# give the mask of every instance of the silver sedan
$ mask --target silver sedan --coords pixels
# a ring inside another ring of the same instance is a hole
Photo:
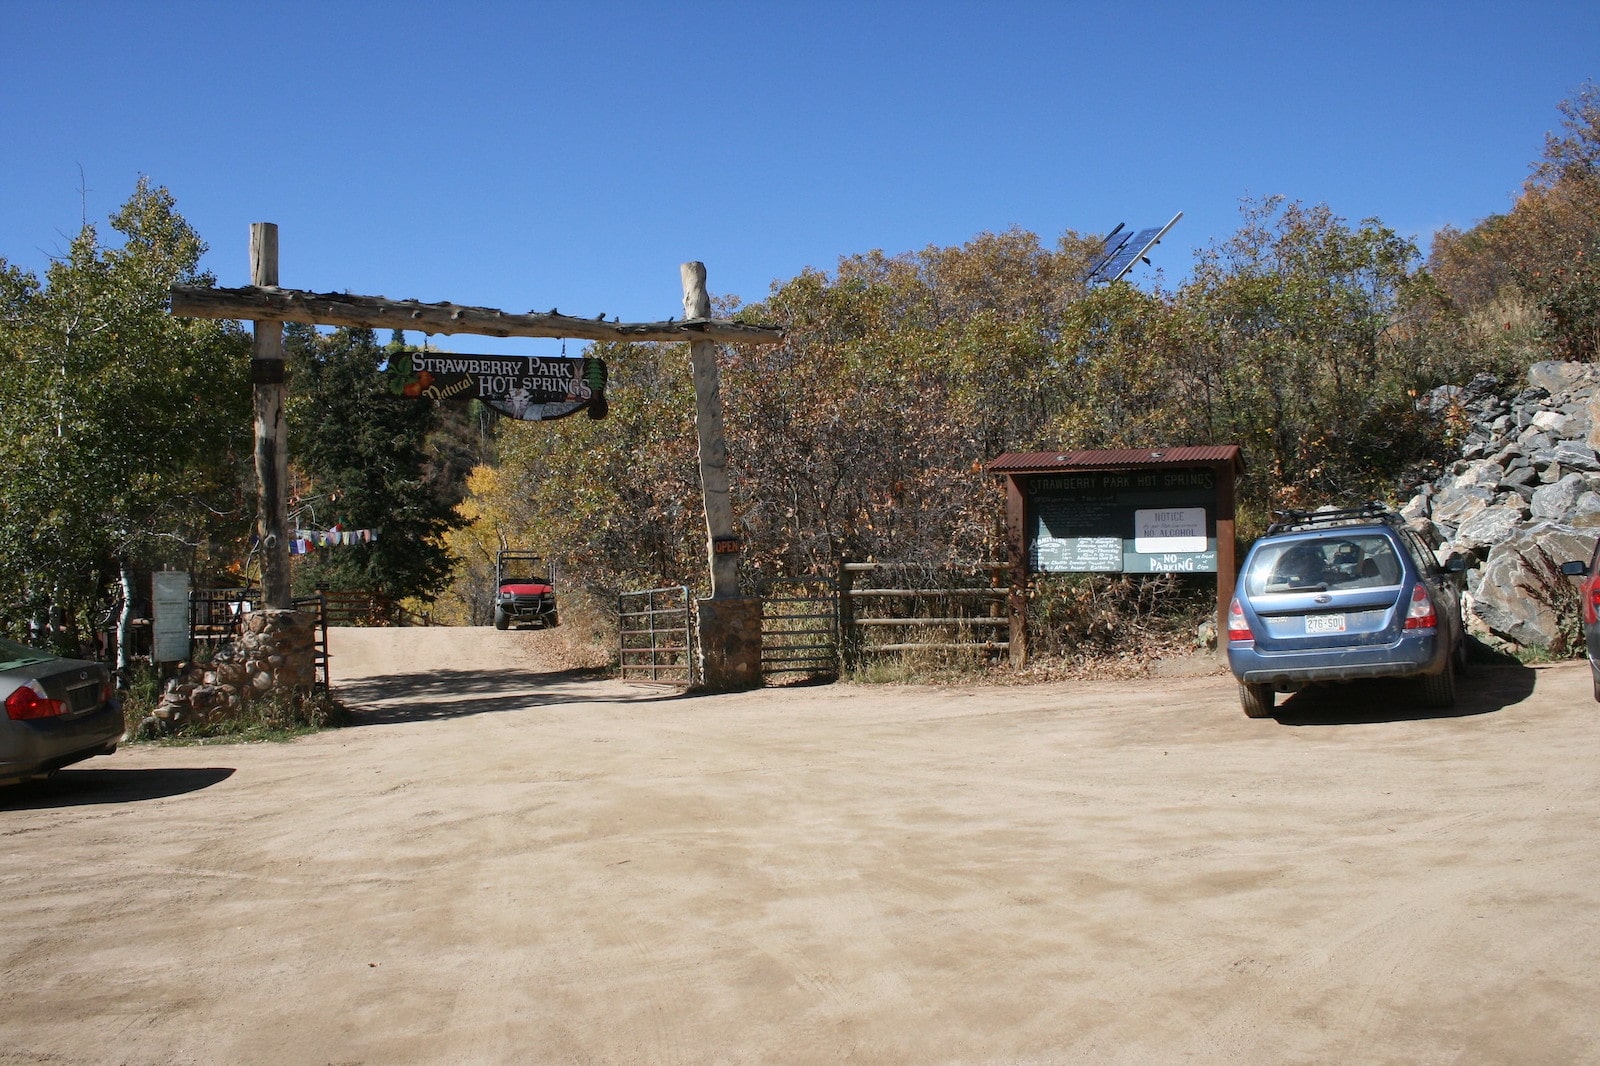
[[[121,708],[107,666],[96,662],[65,658],[0,638],[0,699],[6,711],[0,718],[0,786],[47,777],[63,767],[97,755],[114,753],[125,729]]]

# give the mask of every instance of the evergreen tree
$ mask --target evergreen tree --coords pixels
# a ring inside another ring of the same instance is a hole
[[[429,438],[440,424],[438,409],[428,401],[397,395],[388,389],[381,374],[392,353],[379,346],[371,330],[341,329],[327,335],[303,326],[288,327],[284,349],[290,362],[289,455],[303,483],[290,508],[302,528],[374,531],[375,541],[319,548],[294,560],[294,592],[308,595],[320,584],[339,591],[371,591],[396,601],[409,598],[430,602],[449,579],[452,563],[443,537],[457,522],[453,509],[460,487],[430,477]]]

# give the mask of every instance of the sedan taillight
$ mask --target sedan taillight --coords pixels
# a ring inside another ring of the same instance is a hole
[[[1229,608],[1227,636],[1230,642],[1246,642],[1253,641],[1253,635],[1243,611],[1239,600],[1236,596],[1232,601]]]
[[[1405,621],[1404,628],[1408,630],[1437,628],[1438,620],[1434,607],[1424,585],[1418,582],[1414,587]]]
[[[5,704],[8,718],[12,720],[29,720],[59,716],[66,713],[66,704],[62,701],[49,698],[38,680],[32,680],[10,694],[6,699]]]
[[[1600,622],[1600,572],[1592,571],[1583,586],[1582,594],[1583,604],[1583,616],[1585,624],[1594,625]]]

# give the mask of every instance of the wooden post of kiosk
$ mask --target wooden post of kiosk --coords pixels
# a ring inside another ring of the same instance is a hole
[[[1015,477],[1007,477],[1006,482],[1007,508],[1006,539],[1010,565],[1008,603],[1009,627],[1009,661],[1014,669],[1021,670],[1027,666],[1029,654],[1028,639],[1028,594],[1031,580],[1028,563],[1027,535],[1024,527],[1025,505],[1021,485]]]
[[[262,567],[263,604],[266,608],[285,610],[292,608],[289,541],[287,525],[287,457],[284,403],[286,384],[282,320],[255,320],[251,364],[255,433],[254,463],[258,489],[257,533]],[[273,222],[251,224],[250,261],[252,285],[263,288],[278,287],[278,228]]]

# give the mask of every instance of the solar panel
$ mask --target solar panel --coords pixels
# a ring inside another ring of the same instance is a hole
[[[1101,250],[1084,276],[1085,283],[1094,279],[1098,273],[1113,256],[1128,242],[1130,234],[1123,232],[1124,224],[1120,223],[1103,239]]]
[[[1144,229],[1118,242],[1115,251],[1108,250],[1086,276],[1086,281],[1111,283],[1121,278],[1140,260],[1148,262],[1146,255],[1183,215],[1180,211],[1164,226]]]

